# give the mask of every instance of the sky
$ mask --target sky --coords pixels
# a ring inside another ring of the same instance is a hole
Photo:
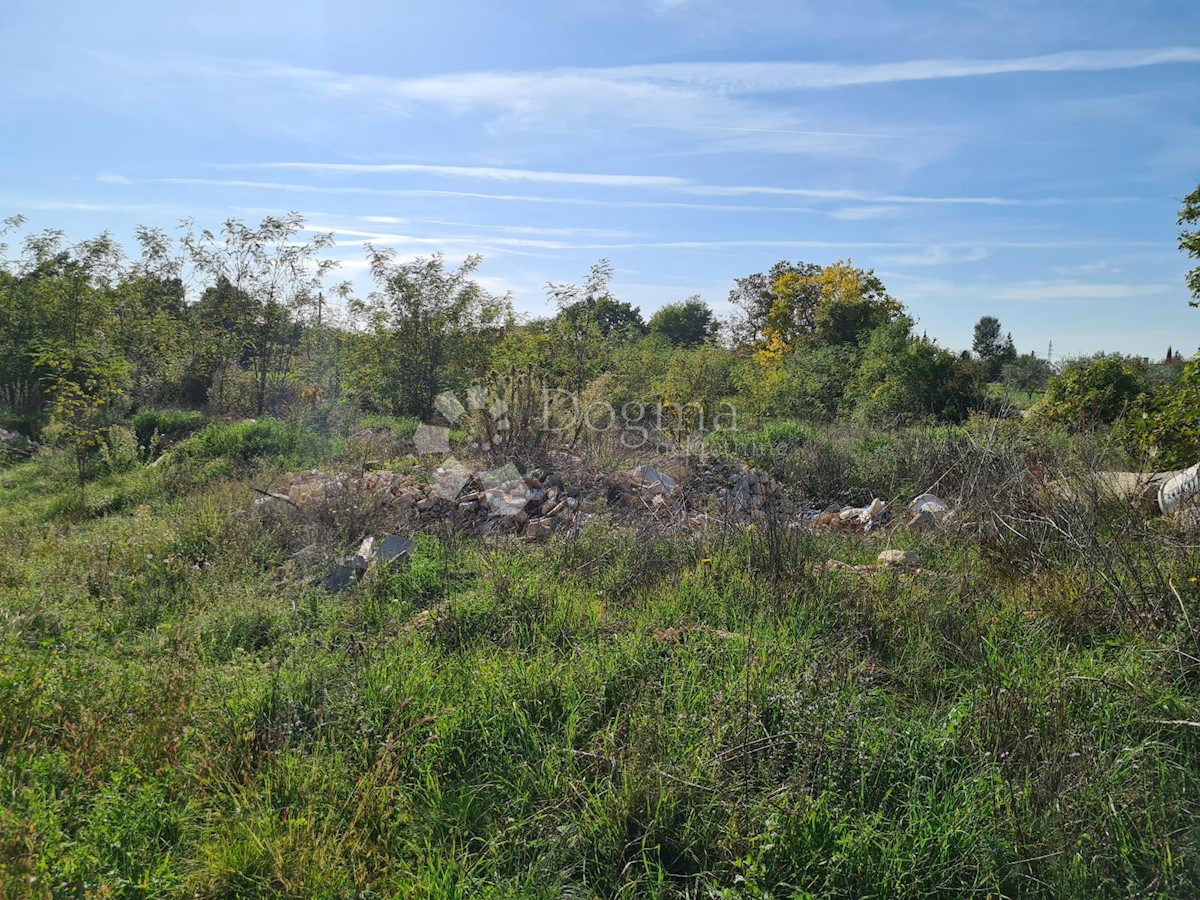
[[[172,229],[185,217],[205,226],[297,209],[315,231],[333,231],[342,274],[363,294],[371,289],[362,244],[393,248],[402,259],[442,252],[451,263],[480,252],[479,280],[528,315],[547,315],[546,283],[580,281],[595,260],[609,258],[616,272],[611,292],[644,312],[698,294],[724,316],[732,281],[785,259],[826,264],[843,258],[875,271],[928,335],[954,350],[968,347],[979,316],[997,315],[1020,349],[1058,358],[1104,350],[1161,358],[1169,345],[1189,353],[1200,347],[1200,310],[1189,308],[1176,221],[1182,198],[1200,184],[1200,3],[1169,0],[868,0],[842,3],[762,0],[590,0],[419,3],[376,0],[42,3],[0,0],[0,216],[23,213],[31,229],[57,228],[78,239],[106,230],[129,242],[138,223]]]

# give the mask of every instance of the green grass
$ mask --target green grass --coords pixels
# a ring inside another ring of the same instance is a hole
[[[896,533],[892,543],[921,552],[928,576],[824,571],[825,559],[869,563],[888,539],[751,530],[652,540],[600,526],[572,541],[533,546],[422,536],[409,568],[374,574],[347,593],[330,597],[279,577],[288,551],[279,533],[247,516],[255,472],[140,469],[86,490],[126,498],[97,512],[79,508],[73,490],[35,463],[0,471],[0,777],[0,892],[8,896],[626,897],[1181,896],[1200,890],[1200,729],[1185,723],[1200,720],[1200,651],[1188,622],[1200,623],[1195,555],[1170,563],[1184,617],[1112,619],[1117,590],[1078,567],[1022,576],[972,542]]]

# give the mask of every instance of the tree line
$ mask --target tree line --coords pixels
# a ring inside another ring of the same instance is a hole
[[[1114,422],[1136,409],[1144,420],[1172,419],[1186,432],[1190,427],[1180,397],[1195,389],[1195,367],[1170,350],[1161,365],[1117,356],[1078,361],[1058,372],[1034,353],[1020,354],[996,317],[985,316],[976,323],[971,351],[953,352],[917,331],[915,320],[874,273],[845,260],[825,265],[786,261],[736,280],[728,297],[736,314],[722,322],[698,296],[668,304],[649,317],[614,295],[611,264],[598,261],[579,282],[547,285],[552,315],[518,319],[510,297],[487,291],[477,279],[478,255],[453,268],[440,256],[401,261],[391,250],[366,246],[373,289],[358,298],[327,255],[333,235],[312,233],[295,212],[250,224],[231,218],[215,231],[184,222],[177,238],[158,228],[139,227],[131,251],[105,235],[71,244],[60,230],[23,235],[21,217],[4,220],[0,246],[0,425],[43,433],[85,450],[102,439],[102,427],[137,409],[160,407],[202,408],[214,414],[300,416],[311,422],[342,408],[431,421],[440,392],[459,392],[500,372],[534,373],[540,384],[608,402],[672,403],[678,408],[729,401],[750,417],[825,420],[848,417],[880,425],[920,421],[960,422],[978,410],[998,411],[1009,392],[1045,392],[1035,408],[1048,420]],[[1130,425],[1131,440],[1147,451],[1162,443],[1163,435]],[[1180,226],[1200,221],[1200,187],[1183,203]],[[1200,259],[1200,236],[1188,227],[1180,232],[1180,249]],[[1194,295],[1200,298],[1200,267],[1187,276]]]

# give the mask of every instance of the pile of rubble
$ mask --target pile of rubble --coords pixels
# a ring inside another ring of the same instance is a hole
[[[567,488],[560,476],[535,473],[522,477],[511,465],[495,472],[482,472],[451,464],[437,469],[431,477],[384,470],[359,473],[330,474],[314,470],[295,475],[279,490],[267,493],[255,502],[255,510],[262,514],[284,514],[294,512],[315,516],[353,511],[362,514],[374,513],[396,523],[419,529],[424,522],[449,518],[458,526],[472,528],[481,534],[506,530],[519,532],[531,540],[544,537],[566,526],[582,526],[595,512],[595,500],[584,496],[579,488]]]
[[[867,534],[897,522],[888,503],[875,497],[870,503],[863,507],[834,504],[822,511],[808,510],[802,516],[803,523],[811,527],[838,532],[855,532]],[[907,506],[904,524],[907,529],[926,532],[935,531],[949,524],[954,519],[954,513],[944,501],[932,494],[924,493],[913,499]]]
[[[646,464],[627,472],[592,478],[589,483],[568,486],[560,475],[536,471],[522,476],[511,464],[493,472],[470,469],[451,460],[431,473],[403,473],[385,470],[335,474],[313,470],[292,476],[285,485],[255,501],[259,513],[321,515],[353,512],[416,530],[431,522],[447,522],[478,534],[516,533],[528,540],[538,540],[560,531],[580,528],[594,517],[599,503],[604,505],[616,521],[632,521],[649,514],[665,526],[696,527],[712,516],[748,522],[772,519],[792,525],[868,534],[894,522],[889,505],[877,497],[864,507],[833,505],[823,510],[797,511],[778,483],[765,473],[742,464],[708,463],[687,475],[687,490],[675,477]],[[914,499],[908,509],[908,528],[936,530],[953,517],[946,504],[929,493]]]
[[[788,515],[792,512],[791,504],[779,484],[762,471],[742,465],[733,467],[724,475],[729,487],[720,488],[717,496],[723,507],[748,514],[753,519],[771,514]]]

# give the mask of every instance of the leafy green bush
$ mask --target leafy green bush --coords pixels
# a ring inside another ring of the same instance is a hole
[[[271,417],[229,424],[211,423],[193,437],[179,445],[179,451],[186,457],[199,460],[224,458],[236,463],[247,463],[264,456],[278,457],[285,466],[299,462],[316,460],[329,451],[328,441],[304,427],[289,425]]]
[[[1092,426],[1112,423],[1122,416],[1141,395],[1147,393],[1146,367],[1140,360],[1124,358],[1119,356],[1100,356],[1095,358],[1073,362],[1059,375],[1050,379],[1043,398],[1034,408],[1049,422]]]
[[[1156,467],[1166,469],[1190,466],[1200,459],[1200,355],[1185,364],[1173,383],[1137,399],[1127,415],[1117,424],[1117,434],[1122,443],[1136,456],[1152,458]]]
[[[984,398],[984,370],[976,362],[962,359],[926,339],[912,335],[913,320],[904,317],[875,330],[862,353],[862,362],[847,390],[847,399],[856,402],[855,417],[860,421],[884,424],[917,422],[929,418],[951,422],[962,422],[974,411],[982,407]]]
[[[201,412],[189,410],[165,410],[145,409],[132,416],[129,425],[136,435],[138,444],[144,448],[150,448],[156,433],[161,442],[174,443],[194,433],[202,427],[205,421]]]

